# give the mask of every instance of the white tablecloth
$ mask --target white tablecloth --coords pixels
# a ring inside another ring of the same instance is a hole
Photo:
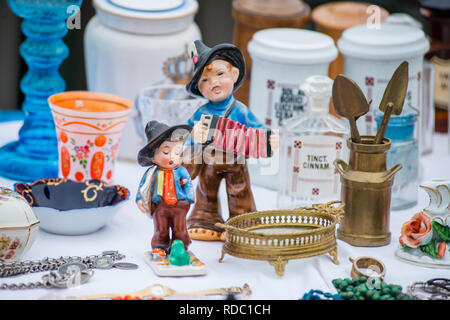
[[[238,286],[248,283],[252,291],[251,299],[298,299],[311,289],[318,289],[328,292],[336,292],[331,282],[335,278],[350,277],[351,265],[348,259],[363,256],[372,256],[383,261],[387,269],[385,281],[401,285],[405,287],[416,281],[423,281],[438,277],[450,277],[450,270],[420,267],[400,261],[394,254],[397,247],[401,225],[415,213],[428,205],[428,197],[423,191],[419,191],[418,205],[414,208],[402,211],[391,211],[390,222],[392,240],[389,245],[375,248],[354,247],[338,239],[338,258],[341,264],[335,265],[328,254],[304,259],[290,260],[286,266],[284,277],[277,276],[273,267],[266,261],[245,260],[226,255],[222,263],[218,262],[221,252],[222,242],[213,242],[193,241],[190,250],[207,265],[208,274],[204,276],[177,278],[156,276],[144,260],[144,252],[150,249],[150,242],[153,231],[152,220],[137,210],[134,200],[138,183],[145,169],[133,163],[118,161],[115,170],[115,183],[127,187],[131,192],[130,199],[107,226],[93,234],[80,236],[60,236],[40,230],[35,242],[22,259],[34,260],[46,257],[55,258],[61,256],[82,256],[98,254],[105,250],[117,250],[127,256],[123,261],[133,262],[139,265],[138,270],[95,270],[94,275],[89,282],[77,288],[59,289],[0,290],[0,299],[40,299],[49,295],[63,299],[68,296],[76,296],[100,293],[124,293],[136,291],[155,283],[160,283],[178,291],[188,291],[223,287]],[[450,178],[450,156],[448,152],[447,135],[438,134],[434,136],[434,152],[421,158],[422,180],[434,178]],[[253,190],[256,200],[258,210],[275,209],[276,192],[254,186]],[[21,126],[21,122],[0,123],[0,145],[17,139],[17,132]],[[0,283],[32,282],[40,280],[45,273],[41,272],[8,278],[0,278]],[[0,185],[12,188],[15,181],[0,178]],[[224,187],[221,191],[222,203],[226,203]]]

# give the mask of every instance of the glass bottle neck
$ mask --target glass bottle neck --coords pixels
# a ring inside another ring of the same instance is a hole
[[[328,114],[329,110],[329,97],[328,99],[324,99],[314,98],[316,99],[311,99],[310,108],[310,112],[314,114]]]

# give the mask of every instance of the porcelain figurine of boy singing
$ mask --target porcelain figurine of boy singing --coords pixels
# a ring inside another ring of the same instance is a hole
[[[242,149],[248,150],[257,146],[252,141],[263,141],[264,139],[249,138],[248,133],[252,131],[255,138],[258,129],[265,133],[267,129],[245,105],[234,98],[233,94],[241,85],[245,77],[245,62],[241,51],[235,46],[231,44],[222,44],[209,48],[197,39],[191,47],[191,57],[194,64],[194,74],[192,79],[186,86],[187,91],[192,95],[206,98],[210,101],[198,108],[188,122],[193,129],[186,145],[192,146],[192,150],[202,142],[210,129],[206,127],[202,121],[204,115],[219,116],[233,123],[233,127],[246,128],[247,137],[244,133],[241,140],[249,140],[251,145],[242,145]],[[198,156],[198,152],[192,151],[194,155],[189,159],[185,160],[184,165],[189,172],[192,179],[199,178],[196,194],[196,202],[192,211],[187,220],[189,234],[191,239],[212,241],[223,240],[222,234],[224,230],[214,224],[224,222],[222,217],[218,194],[221,181],[225,179],[229,213],[229,218],[256,210],[246,159],[249,155],[232,154],[226,149],[224,153],[217,150],[217,141],[203,149],[201,162],[193,159]],[[272,133],[267,136],[267,145],[270,150],[277,150],[279,143],[278,134]],[[237,140],[239,134],[235,134],[233,139]]]
[[[138,156],[138,163],[142,166],[149,167],[143,176],[138,189],[136,200],[138,208],[144,213],[148,214],[153,218],[154,226],[154,233],[151,241],[152,251],[164,254],[169,252],[172,244],[176,240],[182,241],[186,250],[191,242],[186,226],[186,217],[191,205],[194,201],[193,186],[188,172],[182,165],[182,152],[185,139],[189,134],[191,127],[187,125],[180,125],[171,127],[156,121],[150,121],[146,126],[145,131],[148,141],[147,145],[140,150]]]

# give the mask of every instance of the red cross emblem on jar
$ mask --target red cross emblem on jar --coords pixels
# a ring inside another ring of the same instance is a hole
[[[299,167],[298,166],[294,166],[293,168],[293,172],[295,173],[299,173]]]
[[[365,79],[365,85],[368,86],[373,86],[374,84],[374,77],[370,77],[366,76]]]
[[[269,80],[271,79],[267,80],[267,88],[269,89],[273,89],[271,90],[275,89],[275,81],[273,80]]]
[[[341,150],[342,148],[342,142],[336,142],[336,150]]]
[[[301,149],[302,147],[302,142],[300,141],[294,141],[294,148],[296,148]]]
[[[318,189],[320,188],[312,188],[312,195],[319,195],[320,190]]]

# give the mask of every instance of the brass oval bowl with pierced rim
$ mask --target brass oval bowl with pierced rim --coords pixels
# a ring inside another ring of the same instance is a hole
[[[332,257],[335,264],[340,264],[337,257],[336,226],[344,215],[344,205],[340,200],[323,204],[314,204],[310,207],[305,207],[289,210],[280,210],[260,211],[244,214],[231,218],[224,224],[217,223],[216,225],[225,229],[226,239],[222,248],[221,262],[226,254],[240,258],[259,260],[266,260],[273,265],[278,276],[283,276],[285,267],[289,259],[305,258],[329,253]],[[339,207],[333,206],[339,203]]]

